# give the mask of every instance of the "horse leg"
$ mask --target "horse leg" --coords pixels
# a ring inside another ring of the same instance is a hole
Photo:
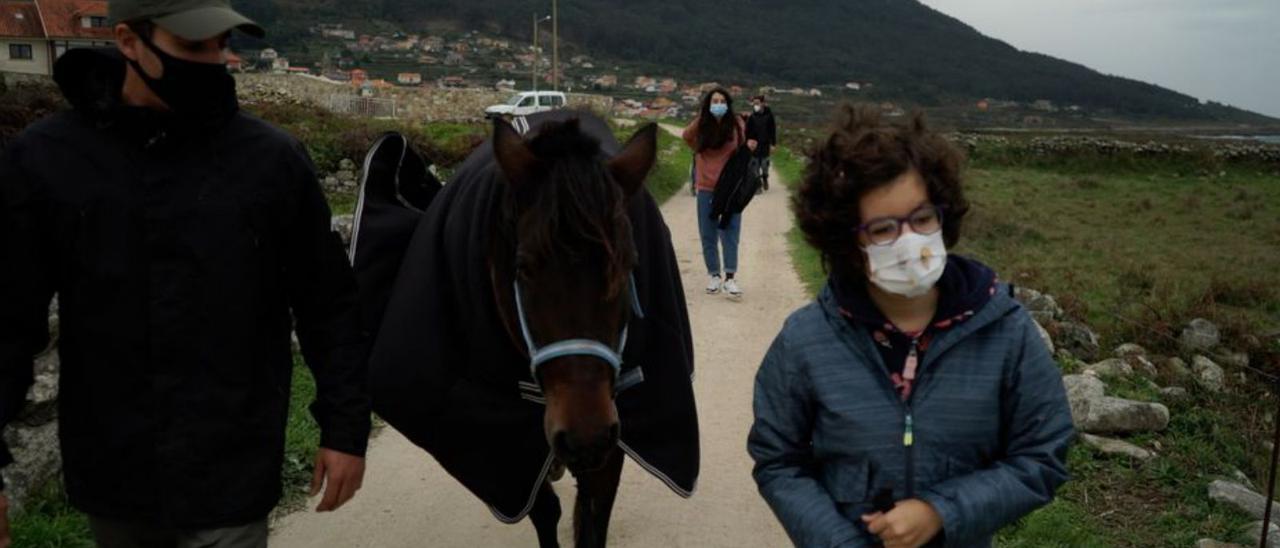
[[[604,466],[599,470],[576,475],[579,483],[574,515],[575,543],[576,548],[596,548],[606,546],[608,527],[620,480],[624,459],[624,452],[619,448],[614,450]]]
[[[558,548],[558,523],[561,517],[561,509],[560,502],[550,482],[544,481],[537,495],[529,516],[537,532],[540,548]]]

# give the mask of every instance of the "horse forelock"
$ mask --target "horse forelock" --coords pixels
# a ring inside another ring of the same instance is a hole
[[[617,298],[627,287],[629,274],[636,262],[636,251],[626,210],[626,199],[620,186],[614,181],[605,164],[605,157],[598,139],[582,131],[576,118],[563,122],[550,121],[544,124],[529,144],[530,149],[546,168],[541,178],[524,191],[522,212],[518,213],[518,241],[523,258],[535,264],[555,260],[580,261],[598,253],[604,260],[606,298]]]

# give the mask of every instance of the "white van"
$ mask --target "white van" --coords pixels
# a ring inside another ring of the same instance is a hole
[[[485,109],[486,118],[492,118],[502,116],[523,116],[565,107],[567,101],[566,96],[563,92],[547,91],[539,91],[535,92],[519,92],[505,103],[491,106]]]

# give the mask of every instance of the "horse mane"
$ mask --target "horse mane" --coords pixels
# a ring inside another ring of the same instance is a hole
[[[637,261],[623,190],[614,180],[606,166],[599,140],[582,131],[577,118],[562,122],[549,121],[540,126],[536,136],[528,144],[530,150],[545,166],[537,180],[515,192],[508,192],[506,218],[515,221],[521,253],[519,260],[534,267],[546,261],[565,261],[590,264],[597,260],[602,262],[605,275],[607,298],[615,298],[628,287],[629,274]]]

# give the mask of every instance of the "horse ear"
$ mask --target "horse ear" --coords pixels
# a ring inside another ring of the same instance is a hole
[[[608,167],[616,182],[623,188],[625,195],[632,196],[643,186],[645,180],[655,164],[657,151],[657,137],[658,125],[651,123],[638,130],[629,140],[621,151],[608,162]]]
[[[519,188],[531,183],[535,179],[541,163],[526,144],[524,140],[514,127],[508,122],[500,118],[495,118],[494,127],[493,147],[496,160],[507,180],[514,187]]]

